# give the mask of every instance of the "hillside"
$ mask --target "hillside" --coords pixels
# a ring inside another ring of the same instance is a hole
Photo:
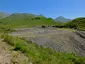
[[[85,18],[83,17],[79,18],[77,18],[73,20],[72,21],[73,24],[78,28],[82,30],[85,30]]]
[[[5,42],[4,43],[2,38],[1,40],[1,34],[0,36],[0,64],[25,64],[23,63],[27,64],[30,63],[28,58],[22,53],[19,51],[17,51],[13,50],[14,47],[10,45]]]
[[[9,14],[5,12],[0,12],[0,19],[5,18],[9,16]]]
[[[65,23],[65,26],[72,28],[75,28],[79,30],[85,30],[85,18],[84,17],[80,17],[80,18],[73,19],[72,21]]]
[[[36,26],[41,25],[55,25],[56,24],[55,20],[54,20],[51,18],[47,18],[41,15],[37,15],[24,13],[13,13],[13,14],[5,18],[0,20],[1,23],[8,27],[27,27],[34,26],[38,25]]]
[[[1,50],[0,57],[0,63],[17,64],[49,64],[85,64],[85,31],[80,31],[76,29],[80,29],[84,30],[85,28],[85,18],[77,18],[69,22],[61,23],[63,22],[57,22],[53,19],[52,18],[48,18],[42,15],[38,15],[25,13],[14,13],[2,19],[0,19],[0,50]],[[41,27],[42,26],[44,27]],[[73,28],[75,29],[72,29]]]
[[[61,22],[67,22],[72,20],[70,19],[64,18],[63,16],[60,16],[58,17],[54,20]]]

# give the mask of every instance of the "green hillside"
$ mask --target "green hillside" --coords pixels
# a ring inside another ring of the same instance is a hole
[[[0,24],[5,26],[6,27],[13,28],[17,28],[21,27],[19,28],[26,27],[40,26],[44,25],[49,26],[56,25],[58,27],[67,28],[70,27],[68,28],[72,28],[76,27],[78,29],[85,30],[85,18],[80,17],[82,18],[77,18],[69,22],[64,23],[58,22],[57,22],[51,18],[48,18],[42,15],[37,15],[25,13],[14,13],[9,16],[5,18],[1,19],[0,20]]]
[[[81,30],[85,30],[85,18],[80,17],[82,18],[77,18],[73,20],[70,22],[65,23],[65,26],[72,28],[76,27],[77,29]]]
[[[54,22],[56,21],[51,18],[47,18],[41,15],[37,15],[24,13],[15,13],[11,15],[10,16],[0,20],[0,23],[3,24],[8,27],[14,27],[12,28],[19,27],[28,27],[42,25],[54,25],[58,22]]]
[[[72,21],[72,22],[78,29],[85,30],[85,18],[81,17],[82,18],[77,18]]]

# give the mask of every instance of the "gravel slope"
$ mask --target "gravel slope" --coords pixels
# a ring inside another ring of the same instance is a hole
[[[17,31],[10,34],[10,35],[22,37],[25,37],[26,40],[30,40],[39,45],[41,45],[45,47],[49,47],[59,52],[66,52],[70,53],[73,52],[80,56],[85,56],[85,39],[81,37],[82,33],[84,37],[85,36],[85,32],[83,30],[83,33],[78,31],[78,33],[74,33],[73,30],[64,30],[63,28],[63,30],[48,28],[49,29],[45,28],[27,28],[29,29],[23,28],[24,29],[20,28],[22,29],[17,29]]]

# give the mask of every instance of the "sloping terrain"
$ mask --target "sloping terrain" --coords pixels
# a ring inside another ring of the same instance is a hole
[[[19,51],[14,51],[12,46],[8,45],[5,41],[4,43],[2,39],[0,39],[0,64],[29,64],[29,59],[23,54]]]
[[[0,19],[1,19],[5,18],[9,16],[9,14],[5,12],[0,12]]]
[[[64,18],[63,16],[60,16],[58,17],[54,20],[61,22],[67,22],[72,20],[70,19]]]
[[[41,46],[39,46],[35,43],[31,42],[33,41],[28,41],[23,38],[17,37],[6,35],[2,35],[2,37],[4,40],[4,42],[6,42],[12,46],[14,46],[14,50],[18,50],[22,52],[29,58],[30,64],[85,64],[85,58],[83,57],[78,56],[73,53],[58,52],[55,52],[57,51],[50,49],[52,48],[46,48],[48,47],[45,48]],[[25,64],[24,62],[23,64]]]
[[[85,39],[83,38],[79,35],[74,32],[74,30],[62,30],[50,28],[26,28],[28,29],[25,28],[21,29],[17,29],[17,31],[10,34],[11,35],[22,37],[26,38],[24,39],[28,41],[30,40],[35,43],[39,45],[41,45],[45,47],[49,47],[59,52],[69,52],[67,53],[71,52],[69,53],[73,52],[80,56],[85,56]]]
[[[76,27],[76,29],[80,30],[84,30],[85,32],[85,18],[84,17],[81,17],[73,19],[70,23],[69,21],[66,26],[68,26],[72,28]]]
[[[43,17],[45,16],[31,14],[25,13],[14,13],[9,16],[5,18],[0,20],[1,24],[5,25],[5,26],[10,28],[21,27],[29,27],[43,25],[53,25],[57,23],[58,22],[54,22],[56,21],[51,18]]]

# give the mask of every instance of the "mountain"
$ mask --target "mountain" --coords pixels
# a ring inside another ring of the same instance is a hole
[[[5,18],[9,16],[9,14],[5,12],[0,12],[0,19]]]
[[[61,22],[67,22],[72,20],[70,19],[64,18],[63,16],[60,16],[58,17],[54,20]]]
[[[27,27],[32,26],[45,25],[52,25],[56,24],[55,20],[54,20],[50,18],[44,17],[46,16],[32,14],[24,13],[14,13],[5,18],[0,20],[1,23],[8,27]]]

